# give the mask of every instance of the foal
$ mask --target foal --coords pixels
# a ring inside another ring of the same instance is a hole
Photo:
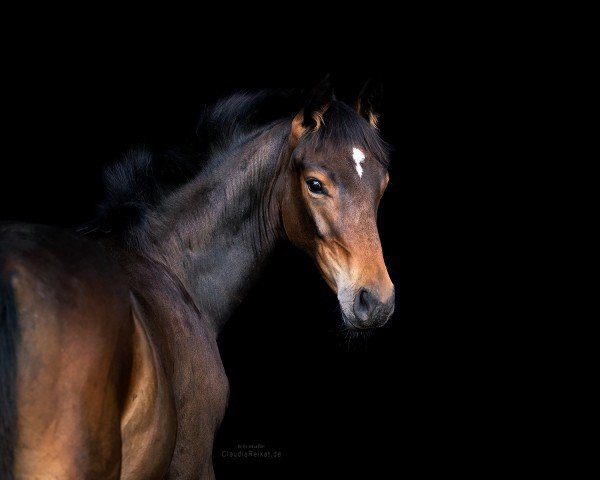
[[[365,89],[354,108],[335,100],[328,79],[312,92],[300,113],[257,126],[252,120],[265,99],[264,95],[237,95],[220,102],[205,115],[200,140],[168,157],[168,170],[144,150],[133,151],[107,174],[109,200],[96,228],[107,233],[96,240],[42,226],[0,224],[0,348],[1,478],[213,479],[212,442],[227,406],[228,384],[217,346],[217,335],[279,241],[289,240],[312,256],[328,285],[337,295],[346,327],[359,330],[383,326],[394,310],[394,289],[385,266],[376,225],[377,208],[388,181],[386,147],[376,128],[376,89]]]

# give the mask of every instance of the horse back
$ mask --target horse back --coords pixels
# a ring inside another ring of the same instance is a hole
[[[3,429],[0,446],[7,459],[2,478],[11,478],[10,470],[17,478],[40,475],[46,478],[119,478],[121,465],[120,413],[126,400],[131,368],[133,326],[130,311],[129,291],[124,273],[100,245],[71,233],[47,227],[17,224],[1,224],[0,229],[0,274],[4,302],[0,328],[6,331],[9,345],[2,345],[3,369],[0,373],[8,380],[2,388],[2,403]]]

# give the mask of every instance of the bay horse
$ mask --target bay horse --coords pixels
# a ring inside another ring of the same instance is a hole
[[[376,127],[379,88],[369,83],[353,107],[335,99],[330,79],[326,79],[308,94],[304,103],[286,116],[259,122],[261,107],[270,97],[265,94],[235,94],[206,111],[193,143],[157,158],[144,149],[133,150],[106,174],[107,201],[89,234],[25,224],[0,224],[0,446],[2,479],[213,479],[212,445],[228,401],[228,382],[217,347],[217,335],[278,243],[286,238],[313,257],[326,282],[337,295],[346,327],[355,330],[378,328],[388,320],[394,310],[394,288],[385,266],[376,224],[377,207],[388,182],[389,152]]]

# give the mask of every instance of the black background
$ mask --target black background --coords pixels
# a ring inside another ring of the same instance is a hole
[[[386,88],[381,133],[394,146],[389,187],[380,208],[379,224],[386,262],[397,290],[397,310],[387,326],[366,338],[350,340],[340,332],[337,300],[304,255],[288,246],[281,247],[259,283],[225,328],[220,341],[223,360],[231,385],[230,405],[216,443],[214,456],[217,478],[280,478],[324,476],[354,478],[364,469],[370,478],[389,478],[411,467],[427,474],[431,469],[460,472],[473,470],[480,461],[499,452],[487,442],[505,413],[491,412],[490,402],[503,396],[488,385],[494,367],[481,361],[492,342],[487,322],[491,313],[477,313],[480,289],[464,281],[467,249],[475,249],[481,232],[463,238],[463,189],[448,185],[467,168],[461,158],[472,156],[473,143],[464,142],[464,129],[473,127],[468,114],[478,108],[478,101],[465,101],[464,88],[477,82],[477,77],[457,78],[459,66],[437,50],[393,49],[381,57],[360,53],[346,58],[332,47],[323,63],[308,62],[307,53],[267,55],[258,47],[243,46],[234,52],[219,52],[206,41],[186,41],[186,49],[143,37],[108,46],[108,34],[99,42],[77,36],[38,38],[33,47],[8,52],[3,64],[2,155],[0,170],[0,218],[72,227],[91,218],[101,197],[100,174],[131,145],[141,143],[159,149],[177,144],[191,132],[201,107],[232,91],[279,87],[309,88],[329,72],[335,76],[338,98],[352,100],[368,77],[382,74]],[[222,451],[238,451],[238,444],[263,445],[265,450],[281,452],[281,459],[224,459]]]

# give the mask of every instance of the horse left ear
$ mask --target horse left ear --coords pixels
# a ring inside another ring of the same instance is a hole
[[[331,75],[327,75],[307,96],[303,108],[295,117],[292,122],[291,135],[291,141],[294,146],[298,143],[299,138],[308,130],[318,130],[323,122],[323,116],[329,107],[332,101],[335,100]]]
[[[355,105],[359,114],[369,121],[372,126],[377,128],[378,124],[379,114],[382,105],[383,93],[383,86],[381,80],[370,80],[365,84],[360,93]]]

